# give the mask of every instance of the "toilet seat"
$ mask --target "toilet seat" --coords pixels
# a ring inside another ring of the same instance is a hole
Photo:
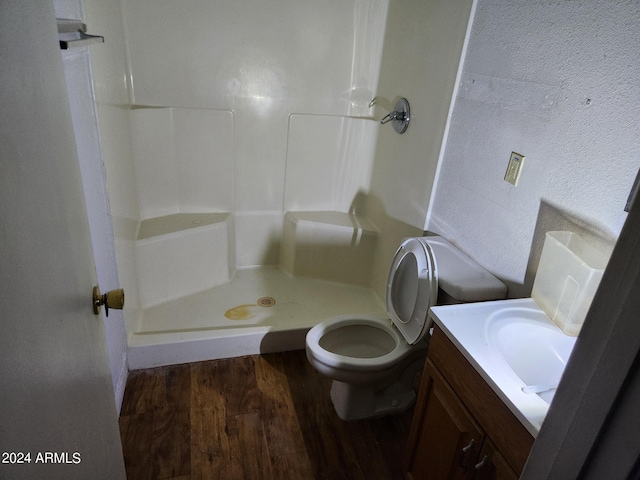
[[[410,347],[402,342],[402,338],[390,323],[383,321],[389,317],[381,314],[358,315],[345,315],[335,317],[329,321],[322,322],[311,329],[307,334],[306,339],[307,351],[312,354],[318,364],[330,366],[335,369],[344,370],[344,374],[351,376],[351,371],[360,374],[370,371],[378,372],[392,367],[409,352]],[[323,338],[332,332],[340,329],[342,335],[347,335],[343,328],[354,327],[361,331],[361,336],[366,336],[366,329],[374,329],[379,331],[381,337],[387,337],[385,341],[386,347],[381,350],[379,355],[357,356],[339,353],[335,349],[323,347]]]
[[[409,238],[404,240],[396,252],[392,262],[387,283],[386,305],[388,314],[409,345],[413,345],[419,342],[424,336],[428,330],[427,318],[429,309],[436,301],[438,288],[437,265],[430,245],[421,238]]]

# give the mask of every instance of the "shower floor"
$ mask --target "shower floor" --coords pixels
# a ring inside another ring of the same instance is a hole
[[[309,328],[326,319],[348,313],[359,314],[383,312],[383,306],[373,291],[367,288],[293,276],[277,268],[262,267],[254,269],[239,270],[231,282],[196,294],[144,309],[140,313],[137,331],[129,336],[129,368],[135,369],[213,359],[300,349],[304,348],[304,338]]]

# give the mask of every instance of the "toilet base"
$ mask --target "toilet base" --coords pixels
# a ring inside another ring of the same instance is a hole
[[[355,420],[376,417],[400,412],[405,410],[412,406],[415,401],[416,395],[413,390],[401,392],[387,392],[386,389],[381,392],[374,393],[369,389],[365,387],[343,383],[344,382],[333,381],[331,389],[331,399],[338,417],[343,420]]]
[[[375,417],[392,414],[399,413],[413,406],[416,399],[416,393],[414,389],[414,381],[417,375],[422,371],[425,357],[424,352],[420,352],[413,361],[409,364],[396,381],[386,386],[376,385],[355,385],[334,380],[331,387],[330,396],[338,417],[343,420],[355,420]]]

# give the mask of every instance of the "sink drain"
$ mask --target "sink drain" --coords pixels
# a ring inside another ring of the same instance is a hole
[[[265,307],[271,307],[275,305],[276,304],[276,300],[272,297],[260,297],[256,302],[258,306]]]

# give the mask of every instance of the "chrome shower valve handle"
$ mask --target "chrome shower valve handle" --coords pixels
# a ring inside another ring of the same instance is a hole
[[[380,124],[385,124],[391,122],[394,129],[397,133],[402,134],[407,130],[410,120],[410,109],[408,101],[404,98],[397,101],[393,111],[388,114],[381,120]]]

